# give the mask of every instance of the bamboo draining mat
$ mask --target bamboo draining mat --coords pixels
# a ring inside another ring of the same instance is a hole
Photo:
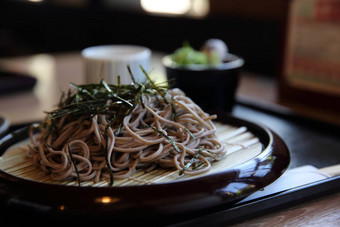
[[[263,150],[263,146],[260,142],[258,138],[248,131],[246,127],[236,127],[219,123],[215,123],[217,128],[217,135],[226,145],[228,151],[227,155],[223,160],[213,163],[212,168],[205,174],[209,174],[233,167],[255,157]],[[18,177],[40,182],[68,185],[78,185],[78,181],[54,181],[41,170],[37,167],[33,165],[31,161],[26,156],[25,152],[22,148],[30,141],[28,139],[10,147],[0,159],[0,169],[8,173]],[[184,179],[190,176],[185,176],[179,177],[178,171],[169,171],[167,170],[159,169],[146,173],[143,171],[136,172],[133,176],[128,179],[122,180],[115,180],[114,186],[121,186],[136,185],[167,182]],[[104,180],[95,184],[93,181],[82,181],[80,186],[93,186],[95,187],[108,186],[108,181]]]

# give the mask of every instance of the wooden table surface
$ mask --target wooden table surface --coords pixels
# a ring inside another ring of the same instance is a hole
[[[263,226],[265,227],[270,226],[300,226],[331,227],[340,226],[340,193],[337,193],[307,202],[306,203],[298,204],[289,208],[278,211],[244,221],[230,226],[236,227]]]
[[[44,116],[43,111],[51,110],[58,101],[60,96],[61,92],[67,90],[70,82],[78,84],[84,83],[82,59],[80,52],[45,54],[39,54],[28,56],[5,58],[0,59],[0,68],[17,72],[29,73],[38,79],[36,85],[32,91],[19,92],[0,96],[0,115],[8,118],[12,124],[20,124],[35,121],[40,121]],[[273,212],[232,225],[233,226],[340,226],[340,193],[336,193],[306,202],[278,211]],[[275,88],[272,82],[268,82],[268,79],[258,78],[244,74],[242,76],[240,85],[238,91],[238,96],[242,97],[250,94],[254,99],[254,94],[258,94],[258,99],[263,100],[267,102],[275,99]],[[152,78],[159,80],[165,80],[165,72],[160,63],[161,53],[153,53],[151,64],[151,70],[150,74]],[[257,92],[266,90],[266,93],[259,92]],[[229,224],[225,222],[225,227]]]

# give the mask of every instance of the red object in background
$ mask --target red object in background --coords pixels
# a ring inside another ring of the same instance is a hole
[[[331,22],[338,21],[339,23],[340,19],[340,1],[338,0],[318,0],[316,4],[315,18],[318,20],[323,21],[329,21]]]
[[[287,20],[285,37],[282,48],[283,52],[282,66],[279,81],[279,100],[283,103],[292,103],[310,106],[317,107],[321,110],[331,111],[336,113],[340,112],[340,0],[291,0],[287,6]]]

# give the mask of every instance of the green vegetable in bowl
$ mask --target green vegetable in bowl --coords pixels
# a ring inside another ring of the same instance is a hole
[[[174,53],[170,55],[171,60],[176,64],[185,66],[194,64],[205,65],[216,65],[221,63],[222,61],[221,55],[217,49],[211,48],[212,47],[206,48],[202,47],[201,51],[196,50],[192,47],[190,45],[188,42],[184,42],[182,47],[177,49]]]
[[[172,61],[180,65],[200,64],[208,64],[208,58],[206,54],[202,52],[198,51],[191,47],[188,43],[184,43],[182,47],[176,50],[174,53],[170,55]]]

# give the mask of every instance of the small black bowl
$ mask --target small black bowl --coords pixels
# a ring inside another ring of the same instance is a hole
[[[189,97],[205,111],[209,113],[231,112],[235,102],[235,95],[239,82],[239,73],[244,64],[244,60],[240,57],[229,53],[222,63],[216,66],[194,65],[182,66],[174,63],[168,55],[162,59],[162,63],[165,68],[168,81],[171,88],[179,88]]]

